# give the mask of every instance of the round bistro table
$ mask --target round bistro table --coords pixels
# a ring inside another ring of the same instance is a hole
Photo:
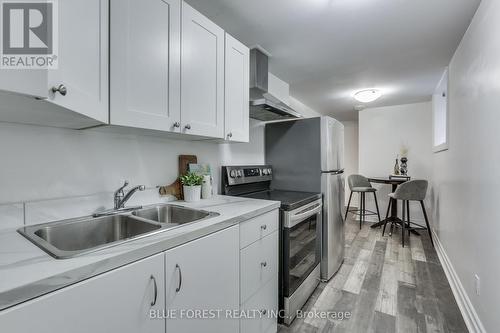
[[[387,184],[392,186],[392,193],[394,193],[399,185],[411,179],[400,178],[380,177],[369,177],[368,180],[372,183]],[[401,224],[402,220],[398,216],[398,206],[396,201],[391,206],[391,212],[389,217],[379,222],[372,225],[371,228],[376,228],[382,226],[386,223],[392,223]],[[412,230],[412,233],[419,235],[416,231]],[[390,200],[395,200],[391,198]]]

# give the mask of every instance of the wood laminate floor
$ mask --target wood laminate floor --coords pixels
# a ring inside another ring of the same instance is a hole
[[[441,332],[468,332],[437,255],[426,232],[421,232],[422,236],[410,236],[410,246],[401,247],[400,229],[396,229],[395,234],[382,237],[382,229],[371,229],[368,223],[359,231],[359,222],[349,218],[346,223],[346,246],[345,261],[338,273],[327,283],[321,283],[302,309],[309,312],[309,317],[295,320],[290,327],[279,326],[278,333],[342,332],[355,333],[378,332],[382,333]],[[350,319],[338,320],[339,313],[350,313]],[[326,319],[312,314],[330,313]]]

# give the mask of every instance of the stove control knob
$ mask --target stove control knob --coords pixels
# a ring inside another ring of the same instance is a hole
[[[268,174],[268,170],[266,169],[262,169],[262,173],[263,175],[267,175]]]
[[[272,173],[272,169],[270,168],[267,169],[268,175],[271,175]]]
[[[237,173],[237,177],[240,178],[244,175],[243,174],[242,170],[238,170]]]
[[[230,173],[230,177],[232,178],[236,178],[237,176],[237,171],[235,170],[231,170]]]

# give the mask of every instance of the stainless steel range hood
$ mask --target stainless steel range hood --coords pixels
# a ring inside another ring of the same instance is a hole
[[[268,56],[258,49],[255,48],[250,51],[250,118],[266,121],[288,119],[301,118],[302,116],[297,112],[268,92]]]

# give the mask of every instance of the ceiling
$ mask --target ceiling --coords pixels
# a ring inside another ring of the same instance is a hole
[[[443,71],[448,64],[481,0],[186,0],[194,7],[248,46],[260,45],[271,54],[269,66],[271,72],[290,84],[290,94],[317,111],[344,120],[356,120],[358,112],[353,109],[360,104],[352,98],[353,92],[365,88],[380,88],[385,95],[375,102],[365,105],[370,107],[429,101]]]

